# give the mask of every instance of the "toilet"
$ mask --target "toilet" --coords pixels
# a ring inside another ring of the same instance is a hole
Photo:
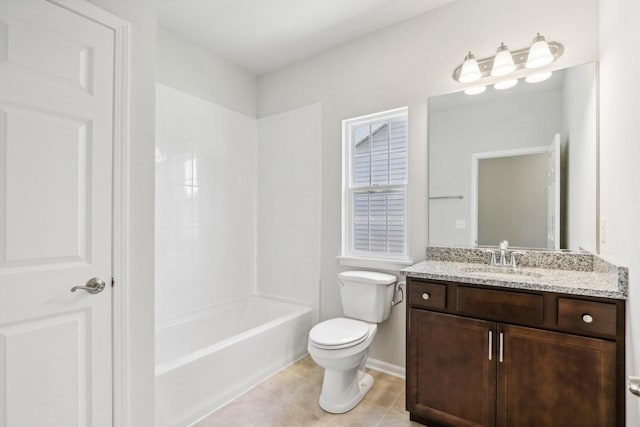
[[[395,289],[396,277],[388,274],[368,271],[347,271],[338,274],[338,282],[345,316],[324,321],[314,326],[309,333],[308,350],[313,360],[325,370],[321,394],[319,400],[320,407],[329,413],[344,413],[355,407],[372,387],[374,379],[364,370],[369,348],[376,334],[377,324],[388,319],[391,311]]]

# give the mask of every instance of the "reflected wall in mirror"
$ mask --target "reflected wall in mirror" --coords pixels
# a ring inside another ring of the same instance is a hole
[[[516,247],[597,251],[596,232],[597,210],[597,102],[596,63],[592,63],[555,71],[547,81],[531,84],[520,81],[516,87],[501,91],[489,88],[482,95],[469,96],[461,92],[429,98],[429,241],[431,245],[460,246],[494,246],[504,239]]]

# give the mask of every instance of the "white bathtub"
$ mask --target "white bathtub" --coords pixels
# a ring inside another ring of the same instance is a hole
[[[231,301],[166,323],[156,330],[156,426],[169,427],[187,426],[299,358],[305,354],[308,334],[312,322],[310,308],[283,302],[266,297],[253,296]]]

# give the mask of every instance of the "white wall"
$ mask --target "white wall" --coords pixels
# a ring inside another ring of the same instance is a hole
[[[320,221],[320,173],[321,107],[319,103],[287,112],[259,119],[258,170],[258,199],[257,288],[260,293],[296,300],[317,308],[319,283]]]
[[[486,102],[476,102],[460,107],[442,109],[430,108],[429,123],[429,195],[464,195],[462,200],[451,199],[431,200],[429,204],[429,241],[431,245],[466,246],[471,245],[471,160],[473,154],[512,149],[550,145],[554,135],[562,131],[562,93],[559,87],[549,90],[512,96],[507,92]],[[466,229],[456,229],[455,220],[465,220]],[[502,239],[513,240],[504,234],[499,240],[479,243],[497,245]],[[446,97],[460,97],[464,103],[466,95],[462,93]],[[546,231],[542,234],[544,242],[540,247],[546,247]],[[543,215],[546,219],[546,196]],[[431,107],[439,103],[434,100]]]
[[[158,56],[157,69],[158,93],[158,131],[156,161],[156,240],[156,322],[162,321],[216,303],[255,292],[256,253],[257,127],[256,115],[257,81],[256,76],[211,52],[163,28],[159,28],[157,39]],[[194,170],[190,179],[185,175],[185,166]]]
[[[154,194],[152,190],[154,185],[154,103],[156,35],[156,0],[89,0],[94,4],[122,18],[131,24],[130,103],[130,149],[129,156],[132,167],[129,179],[130,192],[128,203],[130,214],[128,227],[130,231],[129,247],[131,258],[128,295],[129,308],[128,312],[129,324],[127,330],[129,345],[128,362],[130,375],[127,393],[128,426],[145,427],[154,425],[154,272]]]
[[[207,100],[225,108],[239,112],[252,117],[256,117],[257,101],[257,79],[255,75],[206,49],[199,46],[166,29],[159,27],[157,41],[157,81],[190,94]]]
[[[567,160],[564,177],[567,181],[563,186],[566,190],[566,244],[562,246],[572,250],[586,249],[596,253],[596,203],[595,191],[597,184],[597,170],[595,166],[597,162],[597,85],[592,64],[566,70],[563,88],[563,118],[564,128],[562,133],[564,154]]]
[[[258,122],[249,116],[256,116],[256,77],[210,52],[161,28],[158,37],[158,94],[157,214],[156,238],[157,306],[156,318],[159,322],[217,302],[256,292],[298,301],[318,309],[320,226],[320,105],[316,104],[261,119],[258,145]],[[193,168],[193,161],[197,162],[198,177],[185,178],[185,167]]]
[[[161,321],[188,313],[200,308],[255,292],[256,203],[257,171],[257,120],[163,85],[157,84],[156,100],[156,320]]]
[[[598,0],[542,0],[534,2],[523,0],[460,0],[434,11],[406,21],[259,78],[258,115],[263,117],[317,102],[322,102],[321,149],[321,317],[325,319],[342,314],[336,278],[341,268],[336,260],[341,248],[341,120],[403,106],[409,107],[409,254],[415,261],[422,259],[428,242],[426,200],[427,189],[426,164],[427,111],[426,102],[428,97],[458,90],[459,86],[451,77],[451,72],[463,59],[469,48],[479,57],[493,55],[502,40],[514,49],[528,46],[536,32],[541,32],[550,40],[561,41],[567,50],[557,63],[558,68],[596,60],[598,53]],[[379,334],[373,345],[371,357],[404,366],[404,322],[388,322],[379,328]]]
[[[601,218],[606,220],[605,240],[601,244],[601,254],[629,266],[630,285],[627,306],[627,375],[640,375],[640,290],[636,289],[640,272],[640,192],[637,187],[640,182],[640,128],[638,124],[638,112],[640,108],[640,61],[637,55],[632,54],[640,44],[640,29],[637,24],[637,19],[640,14],[640,3],[636,0],[600,0],[600,158]],[[627,426],[640,426],[640,400],[627,392]]]
[[[256,292],[299,301],[317,308],[319,279],[320,188],[320,104],[308,106],[260,120],[259,155],[257,141],[257,121],[246,116],[254,116],[256,107],[256,77],[206,50],[166,30],[160,29],[158,37],[158,105],[157,197],[156,255],[157,287],[156,318],[159,322],[223,300]],[[195,159],[199,177],[185,178],[185,167],[192,167]]]

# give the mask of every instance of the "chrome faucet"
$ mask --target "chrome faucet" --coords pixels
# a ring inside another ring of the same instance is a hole
[[[496,253],[492,250],[490,265],[496,267],[507,267],[516,268],[516,263],[515,254],[512,250],[509,264],[507,261],[507,250],[510,243],[506,240],[499,243],[499,249],[500,257],[499,262],[496,262]]]
[[[506,253],[509,243],[507,240],[503,240],[499,245],[500,255],[500,261],[499,265],[502,267],[506,266]]]

